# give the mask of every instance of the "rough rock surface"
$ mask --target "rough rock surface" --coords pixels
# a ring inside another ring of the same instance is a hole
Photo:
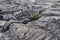
[[[48,2],[43,4],[43,3],[38,5],[38,4],[28,1],[23,1],[25,0],[21,1],[23,0],[1,0],[0,5],[0,21],[1,19],[2,21],[0,22],[0,25],[3,23],[1,23],[3,20],[4,24],[4,26],[3,24],[0,28],[0,40],[60,40],[60,1],[57,2],[56,0],[55,4],[52,0],[52,4],[51,2],[50,4],[51,0],[48,4]],[[26,24],[20,23],[23,22],[24,20],[28,20],[28,18],[30,18],[33,14],[38,13],[39,13],[39,11],[42,16],[41,18],[31,21],[30,21]],[[42,1],[44,2],[46,0]]]

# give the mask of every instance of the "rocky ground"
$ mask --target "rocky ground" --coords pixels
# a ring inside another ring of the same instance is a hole
[[[1,1],[0,4],[0,40],[60,40],[60,1],[55,1],[57,2],[51,3],[49,2],[38,5],[39,4],[36,5],[35,3],[27,2],[22,2],[18,0],[17,1],[16,3],[16,0],[14,1],[15,0],[11,1],[6,0],[8,1],[4,0],[6,1]],[[28,21],[29,19],[33,14],[36,14],[39,13],[39,15],[43,15],[41,17],[35,20],[32,20],[28,22],[27,20],[27,23],[26,24],[22,23],[24,21],[25,23],[27,19]]]

